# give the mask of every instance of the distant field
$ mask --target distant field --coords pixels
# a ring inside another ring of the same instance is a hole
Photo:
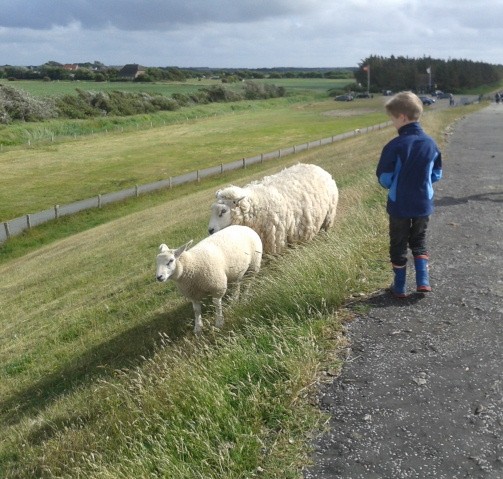
[[[66,94],[74,94],[77,88],[86,91],[111,91],[115,90],[131,92],[140,92],[155,93],[170,96],[174,93],[189,93],[199,89],[222,83],[214,80],[182,82],[137,83],[131,82],[103,82],[81,81],[52,81],[48,82],[23,80],[19,81],[7,81],[3,80],[0,83],[6,85],[19,89],[23,89],[33,95],[42,97],[63,95]]]
[[[306,101],[293,101],[286,99],[276,99],[264,102],[238,102],[234,104],[212,104],[195,107],[189,111],[199,117],[186,120],[180,112],[172,112],[180,121],[164,126],[136,129],[133,125],[127,130],[117,130],[50,143],[44,142],[36,146],[6,150],[0,153],[0,222],[33,212],[87,198],[174,176],[246,157],[308,142],[386,121],[381,98],[342,103],[331,100],[315,100],[311,94]],[[50,133],[51,121],[40,125]],[[169,121],[170,113],[164,117]]]
[[[205,79],[200,81],[196,80],[191,80],[184,82],[158,82],[150,83],[116,82],[67,81],[31,81],[27,80],[15,81],[0,80],[1,84],[24,90],[35,96],[45,97],[76,93],[76,89],[87,91],[112,91],[143,92],[160,94],[170,96],[174,93],[188,93],[216,85],[223,85],[220,80]],[[340,88],[351,82],[350,80],[306,79],[266,79],[262,80],[251,80],[257,82],[273,83],[278,86],[283,86],[292,92],[307,91],[323,93],[334,87]],[[239,88],[239,84],[224,84],[229,88]]]

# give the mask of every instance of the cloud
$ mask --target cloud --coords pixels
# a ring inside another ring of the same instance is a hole
[[[482,9],[478,3],[462,0],[379,0],[253,0],[66,0],[55,6],[54,0],[0,0],[0,62],[18,65],[37,65],[53,59],[62,63],[98,60],[110,65],[138,63],[148,66],[197,66],[249,68],[283,66],[314,67],[355,66],[369,55],[418,57],[429,56],[442,59],[459,58],[503,65],[503,48],[500,41],[503,36],[503,1],[487,0]]]
[[[50,29],[55,26],[65,26],[77,22],[85,29],[103,29],[109,27],[114,27],[121,30],[134,31],[162,30],[181,26],[202,24],[210,22],[223,23],[249,23],[269,18],[301,13],[317,6],[321,2],[314,0],[221,0],[216,1],[202,0],[96,0],[89,1],[75,0],[66,0],[55,5],[53,0],[3,0],[1,26],[13,28]]]

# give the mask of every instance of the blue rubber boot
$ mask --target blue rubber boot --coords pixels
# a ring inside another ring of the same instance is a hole
[[[394,280],[390,288],[391,292],[395,297],[400,298],[406,298],[406,265],[402,266],[397,266],[393,264]]]
[[[429,259],[428,255],[420,255],[414,257],[414,261],[416,274],[416,278],[417,292],[423,292],[421,293],[431,292],[432,289],[429,283]]]

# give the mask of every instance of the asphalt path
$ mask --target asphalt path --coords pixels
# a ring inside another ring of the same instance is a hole
[[[413,294],[413,268],[409,266],[408,281],[410,297],[399,301],[383,291],[364,301],[369,307],[368,313],[358,315],[347,327],[350,348],[341,375],[331,384],[323,386],[320,396],[320,405],[331,414],[328,431],[315,440],[314,464],[304,471],[305,479],[374,479],[429,478],[441,479],[474,478],[502,479],[503,472],[503,105],[491,105],[458,121],[454,126],[444,152],[444,177],[436,186],[436,208],[430,222],[429,241],[432,293],[427,295]]]

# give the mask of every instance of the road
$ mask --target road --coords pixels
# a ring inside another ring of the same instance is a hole
[[[370,312],[359,316],[346,327],[352,350],[340,376],[321,391],[320,404],[331,416],[328,432],[315,441],[314,464],[303,472],[306,479],[373,479],[432,478],[437,479],[478,478],[503,479],[503,112],[503,105],[492,104],[479,112],[467,116],[456,124],[444,152],[444,177],[436,186],[436,210],[430,221],[431,280],[434,292],[426,297],[414,293],[404,300],[396,300],[383,291],[366,300]],[[413,271],[409,272],[409,287],[413,286]]]

